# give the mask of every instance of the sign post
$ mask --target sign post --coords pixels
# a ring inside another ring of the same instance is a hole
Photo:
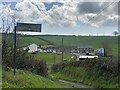
[[[13,73],[15,77],[16,71],[16,27],[15,25],[14,32],[14,47],[13,45],[14,53],[13,58],[14,68]]]
[[[37,24],[29,23],[17,23],[17,25],[16,30],[19,31],[23,31],[36,32],[41,32],[41,26],[42,28],[41,24]]]
[[[37,24],[27,23],[17,23],[17,24],[14,28],[14,39],[13,52],[14,50],[13,55],[13,66],[14,64],[13,69],[13,74],[15,77],[16,73],[16,31],[24,31],[37,32],[41,32],[41,24]]]

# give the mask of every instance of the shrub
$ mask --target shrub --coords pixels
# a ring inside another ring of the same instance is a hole
[[[106,76],[110,77],[113,76],[117,76],[118,74],[118,64],[119,66],[118,60],[114,59],[113,61],[113,58],[100,58],[96,59],[89,59],[82,61],[74,61],[67,63],[67,65],[65,66],[72,67],[86,67],[84,68],[88,71],[92,71],[91,70],[95,72],[99,72],[99,75],[102,76]],[[59,69],[57,67],[59,66],[55,65],[53,69],[57,69],[55,70]]]
[[[52,72],[58,72],[62,70],[63,70],[63,69],[66,65],[66,63],[62,62],[61,63],[53,64],[51,68]]]
[[[39,75],[46,76],[47,76],[47,69],[48,71],[46,64],[47,63],[43,60],[41,60],[38,62],[39,63],[35,65],[35,73]]]

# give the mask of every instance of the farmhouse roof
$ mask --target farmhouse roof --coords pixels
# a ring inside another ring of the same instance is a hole
[[[37,44],[33,43],[34,44],[31,44],[27,47],[34,45],[39,46]]]

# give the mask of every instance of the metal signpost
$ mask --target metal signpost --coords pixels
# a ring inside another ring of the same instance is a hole
[[[17,23],[15,27],[14,28],[14,39],[13,52],[14,50],[13,57],[13,63],[14,67],[13,74],[15,77],[16,71],[16,31],[24,31],[37,32],[41,32],[41,24],[37,24],[27,23]]]
[[[14,47],[13,45],[14,51],[13,60],[14,68],[13,73],[15,76],[16,68],[16,27],[15,25],[14,32]]]
[[[37,24],[29,23],[17,23],[17,25],[16,30],[19,31],[24,31],[37,32],[41,32],[41,26],[42,28],[41,24]]]

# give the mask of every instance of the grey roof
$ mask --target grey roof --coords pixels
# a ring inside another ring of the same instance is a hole
[[[78,46],[78,48],[94,48],[91,46]]]
[[[85,48],[94,48],[91,46],[63,46],[64,49],[72,49]],[[47,49],[58,49],[56,50],[61,49],[63,48],[60,46],[58,47],[47,47]]]
[[[97,53],[104,53],[104,48],[100,48],[94,51]]]

